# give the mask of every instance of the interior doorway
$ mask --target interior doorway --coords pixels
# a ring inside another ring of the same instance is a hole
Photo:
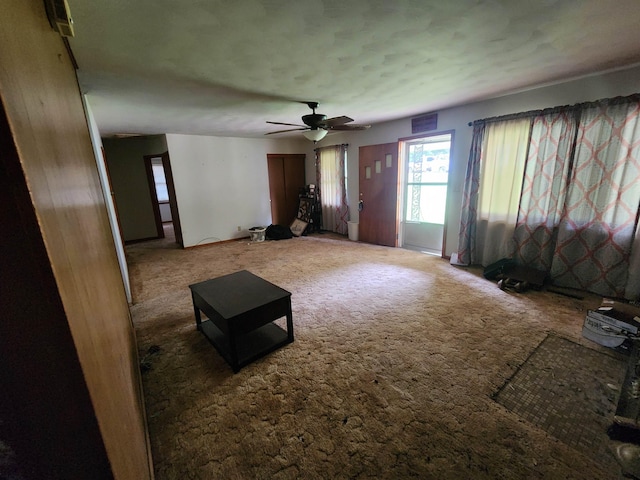
[[[162,154],[144,156],[145,165],[152,202],[158,238],[172,237],[182,247],[183,243],[173,179],[168,152]]]
[[[404,248],[420,250],[428,253],[445,256],[446,217],[449,165],[453,135],[450,131],[401,140],[403,181],[402,230],[402,244]]]

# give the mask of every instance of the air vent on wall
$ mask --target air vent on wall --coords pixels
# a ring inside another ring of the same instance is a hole
[[[62,37],[73,37],[74,35],[73,22],[67,2],[67,0],[45,0],[45,6],[48,18],[51,25]]]
[[[437,113],[432,113],[413,118],[411,119],[412,126],[412,132],[413,134],[421,132],[429,131],[437,129]]]

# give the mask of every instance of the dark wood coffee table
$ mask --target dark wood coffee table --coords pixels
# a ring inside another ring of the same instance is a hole
[[[249,363],[294,340],[291,304],[291,293],[247,271],[243,270],[235,273],[190,285],[197,327],[214,346],[235,372]],[[286,316],[286,331],[272,321]],[[201,312],[208,318],[202,321]]]

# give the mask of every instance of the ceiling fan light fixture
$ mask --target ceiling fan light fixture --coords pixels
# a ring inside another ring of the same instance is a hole
[[[307,139],[313,141],[314,143],[323,139],[327,134],[327,130],[322,129],[320,128],[316,128],[318,129],[314,129],[303,131],[302,133]]]

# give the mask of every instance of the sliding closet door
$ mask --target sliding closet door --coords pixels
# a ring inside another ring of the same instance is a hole
[[[74,68],[62,38],[50,26],[42,0],[3,0],[0,22],[0,163],[3,204],[0,265],[4,278],[2,292],[3,315],[0,324],[0,383],[3,389],[0,399],[3,433],[10,431],[12,445],[22,466],[29,468],[30,478],[153,479],[136,342],[80,91]]]
[[[305,154],[285,154],[281,155],[273,154],[267,154],[272,219],[272,223],[276,224],[289,226],[296,217],[299,203],[299,196],[300,188],[305,186]]]

